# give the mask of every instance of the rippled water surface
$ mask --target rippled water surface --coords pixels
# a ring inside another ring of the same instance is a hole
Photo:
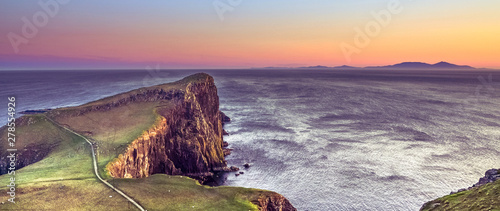
[[[233,121],[224,128],[232,135],[225,137],[234,152],[226,158],[230,165],[240,166],[245,173],[239,176],[229,175],[226,185],[267,189],[282,193],[300,210],[417,210],[427,201],[447,194],[452,191],[472,185],[490,168],[500,167],[500,93],[500,72],[477,71],[471,72],[417,71],[343,71],[321,70],[202,70],[214,76],[219,90],[221,108]],[[200,72],[194,70],[149,72],[139,71],[83,71],[64,73],[56,71],[32,72],[0,72],[2,88],[0,97],[5,100],[0,109],[6,110],[6,96],[13,95],[18,98],[18,109],[25,110],[76,105],[135,88],[173,81],[194,72]],[[250,163],[252,167],[245,169],[241,166],[245,163]],[[7,112],[0,112],[3,124]]]

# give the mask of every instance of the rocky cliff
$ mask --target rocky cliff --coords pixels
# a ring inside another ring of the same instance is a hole
[[[172,101],[173,105],[168,106],[168,108],[158,108],[157,112],[161,115],[159,120],[154,127],[147,131],[140,137],[132,142],[123,153],[106,167],[111,176],[121,178],[141,178],[157,173],[162,173],[176,175],[187,175],[202,180],[217,171],[227,171],[223,150],[223,131],[222,127],[224,115],[219,110],[219,101],[213,77],[206,74],[198,74],[186,79],[185,88],[181,87],[180,91]],[[162,93],[162,91],[152,91],[152,93]]]
[[[258,206],[260,211],[296,211],[297,209],[293,207],[291,203],[284,197],[281,195],[277,193],[269,193],[271,194],[266,194],[262,195],[256,200],[251,202]]]

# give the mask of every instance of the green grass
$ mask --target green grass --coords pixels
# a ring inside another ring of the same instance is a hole
[[[470,190],[461,192],[454,194],[448,195],[425,204],[422,210],[442,211],[459,211],[466,210],[483,211],[487,211],[500,210],[500,180],[494,183],[490,183],[480,187],[474,188]]]
[[[151,128],[160,117],[155,111],[159,103],[134,103],[104,111],[96,111],[77,116],[70,115],[69,113],[78,112],[78,109],[65,109],[62,115],[53,115],[55,120],[62,125],[67,126],[76,132],[86,135],[91,140],[96,143],[98,147],[96,152],[98,160],[99,171],[104,178],[110,178],[105,169],[106,165],[120,154],[124,152],[127,146],[134,140],[143,134],[143,132]]]
[[[89,146],[79,137],[53,124],[42,115],[32,115],[25,118],[31,118],[31,125],[18,126],[16,129],[16,147],[20,152],[22,157],[23,149],[30,148],[37,148],[37,150],[43,150],[49,152],[45,158],[18,171],[19,184],[23,184],[33,182],[39,182],[64,179],[70,179],[79,178],[79,179],[92,177],[92,174],[87,173],[92,169],[91,163],[90,150]],[[74,166],[73,163],[86,163],[86,165]],[[0,133],[5,138],[5,130]],[[2,149],[2,152],[6,150]]]
[[[259,195],[268,192],[260,190],[234,187],[216,187],[214,188],[200,185],[197,181],[187,177],[177,176],[172,176],[160,174],[156,174],[147,178],[135,179],[112,179],[111,183],[131,196],[135,198],[142,198],[141,203],[151,210],[224,210],[239,211],[258,210],[257,206],[249,202],[253,199],[257,199]]]
[[[121,197],[115,197],[109,198],[109,195],[117,195],[106,186],[99,182],[93,173],[91,153],[89,145],[81,138],[61,128],[49,121],[42,115],[29,115],[22,118],[31,118],[31,124],[17,127],[16,133],[18,149],[21,149],[28,145],[34,145],[42,147],[50,146],[48,155],[40,161],[20,169],[16,171],[16,203],[14,204],[7,201],[9,195],[5,194],[0,194],[0,201],[5,202],[4,204],[0,204],[0,209],[22,209],[45,210],[91,210],[121,210],[122,205],[129,203]],[[7,184],[10,178],[10,175],[1,175],[0,180]],[[2,185],[0,191],[6,193],[8,189]],[[5,138],[5,131],[1,130],[0,135]],[[114,209],[116,207],[121,209]]]
[[[30,184],[23,184],[18,186],[16,192],[16,203],[14,204],[7,201],[8,197],[7,194],[0,194],[0,201],[6,203],[0,205],[0,210],[111,210],[136,210],[134,206],[106,186],[96,180],[89,179],[83,180],[72,180],[45,182],[41,182]],[[1,176],[0,179],[6,181],[5,177]],[[8,190],[4,189],[0,189],[3,192]]]

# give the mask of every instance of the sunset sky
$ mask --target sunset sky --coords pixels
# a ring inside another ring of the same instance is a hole
[[[240,4],[235,0],[187,0],[183,1],[91,0],[80,1],[72,0],[45,0],[35,1],[1,0],[0,5],[0,69],[93,68],[141,68],[158,65],[162,68],[241,68],[275,66],[286,67],[319,65],[334,66],[345,65],[360,66],[392,64],[407,61],[435,63],[442,61],[478,67],[500,68],[500,0],[459,1],[455,0],[402,0],[398,1],[386,0],[327,1],[315,0],[241,0]],[[372,13],[392,15],[389,21],[379,22]],[[56,12],[53,5],[49,7],[49,15],[38,2],[58,3]],[[343,52],[343,45],[357,49],[348,59]],[[359,38],[357,27],[365,36],[363,46],[357,45],[354,38]],[[35,26],[37,33],[27,30],[23,18]],[[396,15],[389,11],[397,7]],[[218,5],[219,13],[214,5]]]

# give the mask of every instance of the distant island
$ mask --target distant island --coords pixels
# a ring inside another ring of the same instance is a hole
[[[296,68],[307,69],[407,69],[418,70],[435,69],[458,70],[472,70],[477,68],[471,66],[465,65],[458,65],[447,62],[442,61],[436,64],[432,64],[421,62],[404,62],[392,65],[378,66],[374,66],[358,67],[345,65],[332,67],[321,65],[312,66],[296,67],[276,67],[252,68],[253,69],[292,69]]]
[[[364,68],[371,69],[477,69],[475,68],[470,66],[464,65],[457,65],[442,61],[442,62],[437,63],[435,64],[431,64],[419,62],[405,62],[393,65],[383,66],[370,66]]]
[[[351,66],[345,65],[341,65],[343,66],[337,66],[333,68],[336,69],[351,69],[360,68],[358,67]]]

